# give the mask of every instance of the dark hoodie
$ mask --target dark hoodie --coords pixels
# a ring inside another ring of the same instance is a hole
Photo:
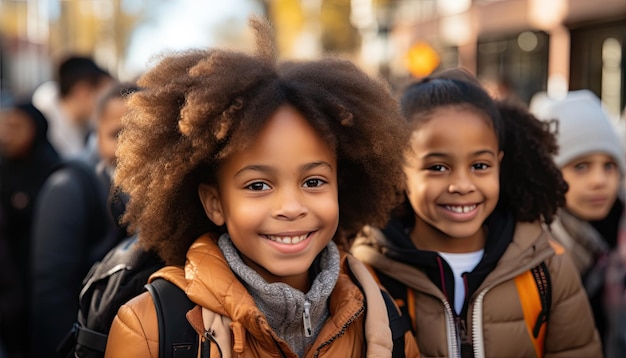
[[[0,292],[0,317],[0,336],[11,356],[19,357],[26,353],[22,350],[27,346],[28,339],[26,322],[29,292],[27,283],[30,282],[30,260],[31,228],[35,204],[39,191],[47,177],[60,160],[59,156],[47,139],[48,122],[42,113],[29,103],[23,103],[13,107],[27,114],[35,125],[35,135],[28,154],[18,158],[10,158],[1,153],[0,158],[0,201],[3,218],[1,226],[3,254],[9,257],[11,261],[3,260],[3,265],[8,265],[0,270],[0,282],[15,282],[13,286],[2,285]]]
[[[59,156],[47,139],[48,124],[44,115],[30,103],[23,103],[13,107],[27,114],[35,125],[35,136],[31,145],[31,149],[27,155],[19,158],[10,158],[0,154],[0,198],[6,225],[4,232],[17,261],[27,260],[29,253],[28,249],[34,205],[39,191],[45,180],[60,160]],[[28,264],[17,262],[26,269]]]

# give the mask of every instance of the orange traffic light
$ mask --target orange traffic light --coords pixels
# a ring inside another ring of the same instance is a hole
[[[436,51],[428,44],[424,42],[416,42],[409,50],[406,55],[406,64],[409,71],[416,77],[425,77],[432,73],[440,63],[440,57]]]

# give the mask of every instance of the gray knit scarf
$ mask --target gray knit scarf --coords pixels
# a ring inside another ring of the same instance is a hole
[[[285,340],[297,355],[302,357],[316,338],[323,325],[329,316],[328,301],[339,276],[340,256],[336,245],[331,241],[318,256],[319,268],[312,267],[313,272],[319,271],[313,282],[310,290],[306,294],[284,283],[268,283],[259,274],[244,263],[239,255],[228,234],[224,234],[218,239],[218,244],[233,272],[237,275],[253,298],[260,311],[264,313],[270,326],[278,336]],[[311,302],[310,317],[312,332],[310,337],[305,336],[303,319],[304,305],[305,301]]]

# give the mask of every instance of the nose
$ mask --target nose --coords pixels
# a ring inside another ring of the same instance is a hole
[[[285,220],[293,220],[307,215],[308,211],[304,198],[304,194],[298,189],[289,189],[285,188],[276,192],[275,206],[273,216],[278,219]]]
[[[470,174],[463,171],[458,171],[453,175],[451,177],[451,181],[448,187],[448,192],[450,193],[467,194],[473,192],[476,188],[471,178]]]
[[[607,183],[609,174],[606,171],[603,167],[598,166],[594,166],[594,168],[591,173],[590,178],[591,182],[594,187],[599,187],[603,186]]]

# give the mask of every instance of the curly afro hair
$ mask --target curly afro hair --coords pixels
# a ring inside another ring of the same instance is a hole
[[[565,195],[568,189],[568,185],[564,180],[560,170],[553,160],[553,155],[558,153],[558,146],[555,133],[551,129],[550,122],[543,122],[531,114],[524,106],[510,102],[502,101],[497,103],[500,115],[505,125],[505,145],[503,149],[505,154],[502,162],[500,176],[501,188],[500,201],[513,210],[518,221],[527,221],[544,220],[547,224],[551,223],[558,208],[565,206]]]
[[[401,202],[404,183],[402,169],[403,155],[409,134],[397,103],[384,83],[367,75],[349,61],[333,58],[310,61],[278,62],[271,26],[265,21],[252,18],[249,25],[256,31],[257,49],[255,54],[220,49],[192,50],[166,55],[137,81],[142,90],[129,97],[129,112],[124,119],[124,129],[119,138],[118,163],[115,182],[130,198],[123,220],[132,232],[139,232],[141,241],[146,248],[155,249],[168,264],[180,265],[184,263],[186,251],[197,237],[207,232],[222,233],[225,229],[214,224],[208,219],[199,199],[198,188],[201,183],[215,183],[215,171],[234,152],[244,150],[255,138],[271,115],[282,105],[289,104],[297,109],[336,153],[338,163],[339,201],[340,221],[335,240],[341,243],[365,224],[384,224],[391,208]]]
[[[500,149],[504,152],[500,170],[500,189],[498,210],[511,210],[518,221],[528,221],[543,220],[548,224],[552,221],[557,209],[565,204],[565,194],[568,187],[552,158],[558,149],[555,134],[550,130],[549,123],[545,123],[536,118],[524,107],[509,101],[494,101],[472,74],[463,69],[456,68],[445,71],[412,84],[405,89],[401,99],[402,112],[413,130],[418,129],[420,124],[432,118],[432,114],[438,107],[449,106],[468,109],[475,112],[488,120],[497,136]],[[414,214],[407,198],[393,213],[410,226],[414,221]]]

